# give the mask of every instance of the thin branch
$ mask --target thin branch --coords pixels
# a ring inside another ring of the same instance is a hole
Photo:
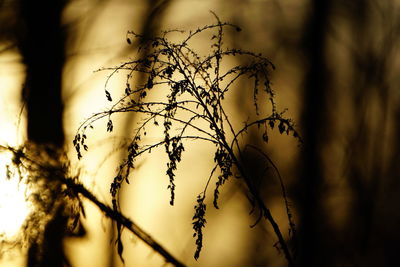
[[[283,182],[283,180],[279,171],[277,167],[269,156],[263,151],[259,148],[253,145],[247,143],[246,148],[248,147],[253,149],[262,155],[271,165],[275,171],[279,180],[283,198],[285,203],[286,213],[287,214],[290,228],[294,236],[296,232],[295,228],[295,224],[293,221],[292,214],[290,210],[290,206],[289,203],[285,186]]]
[[[123,214],[113,209],[107,205],[97,199],[90,191],[86,189],[83,185],[76,182],[71,178],[65,178],[63,182],[67,185],[69,189],[72,189],[75,193],[80,194],[84,197],[89,200],[99,208],[106,216],[122,225],[140,239],[152,248],[166,260],[166,262],[169,262],[176,266],[182,267],[186,266],[171,254],[160,244],[156,241],[147,233],[131,220],[123,215]]]

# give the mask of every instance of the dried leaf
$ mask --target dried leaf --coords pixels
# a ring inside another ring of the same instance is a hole
[[[112,100],[111,94],[106,90],[105,92],[107,100],[111,102]]]

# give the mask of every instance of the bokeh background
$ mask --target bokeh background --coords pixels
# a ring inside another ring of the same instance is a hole
[[[249,132],[248,142],[261,147],[274,161],[284,179],[297,227],[297,236],[293,245],[298,266],[399,266],[400,184],[399,154],[400,150],[400,62],[399,47],[400,25],[400,2],[393,0],[312,0],[308,1],[238,0],[225,1],[211,0],[72,0],[62,1],[61,26],[66,33],[64,42],[65,52],[62,68],[62,95],[65,139],[73,167],[80,170],[82,182],[102,201],[110,204],[109,187],[123,153],[118,147],[125,141],[138,119],[132,114],[120,118],[112,135],[106,132],[105,122],[100,122],[91,135],[90,150],[81,161],[77,161],[71,144],[79,125],[89,116],[108,107],[103,88],[108,73],[94,71],[102,67],[114,66],[137,55],[137,47],[126,43],[126,31],[133,30],[151,36],[164,29],[193,29],[215,22],[210,10],[214,11],[221,19],[239,25],[243,31],[224,35],[227,46],[260,52],[274,63],[276,70],[271,73],[272,87],[277,94],[277,105],[280,110],[288,109],[285,114],[295,122],[305,142],[300,146],[295,139],[273,132],[267,146],[258,140],[257,133]],[[166,156],[160,151],[143,160],[133,175],[131,185],[124,187],[121,198],[122,211],[147,231],[175,256],[189,266],[287,266],[284,257],[274,246],[277,240],[266,220],[251,228],[257,215],[249,215],[250,208],[244,188],[233,178],[223,188],[220,202],[221,210],[216,210],[208,205],[204,247],[199,261],[192,259],[195,249],[191,222],[196,196],[203,188],[213,161],[212,148],[194,144],[188,149],[177,173],[177,194],[175,207],[169,206],[168,180],[165,174]],[[25,141],[27,124],[23,107],[23,86],[26,73],[20,45],[22,30],[20,8],[26,1],[0,0],[0,144],[19,145]],[[85,236],[64,239],[64,248],[73,266],[123,266],[115,249],[115,233],[112,223],[91,204],[85,202],[87,215],[83,222],[87,231]],[[5,175],[0,177],[2,240],[11,240],[18,235],[18,225],[22,225],[26,211],[23,185],[5,179]],[[288,223],[278,181],[270,171],[264,171],[265,161],[250,153],[244,162],[260,176],[262,195],[287,238]],[[162,266],[165,260],[129,232],[123,232],[125,266]],[[27,251],[23,248],[10,248],[7,242],[2,242],[1,266],[25,266]],[[242,101],[243,97],[239,94],[230,103],[238,124],[245,121],[253,104]],[[123,90],[125,75],[112,79],[109,88],[115,92]],[[3,174],[10,158],[3,154],[0,168]],[[51,8],[39,14],[52,16]],[[43,51],[43,61],[48,60],[50,55]]]

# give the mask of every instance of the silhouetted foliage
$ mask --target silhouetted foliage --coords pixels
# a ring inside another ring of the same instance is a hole
[[[80,226],[80,219],[85,215],[81,199],[89,200],[117,225],[116,251],[122,257],[124,246],[121,235],[124,227],[177,267],[183,265],[133,222],[120,212],[122,188],[130,182],[141,157],[157,148],[164,150],[167,161],[165,180],[171,206],[177,201],[181,187],[177,170],[189,149],[188,141],[209,143],[214,149],[210,156],[214,163],[204,181],[204,189],[193,196],[194,208],[192,222],[196,261],[200,256],[211,205],[218,209],[222,204],[222,193],[233,175],[242,179],[234,180],[247,190],[256,226],[264,217],[270,222],[278,239],[274,246],[291,258],[277,224],[264,203],[277,196],[269,191],[276,183],[264,178],[266,166],[277,175],[285,204],[291,239],[297,234],[296,264],[302,266],[397,266],[399,212],[396,208],[399,197],[399,142],[398,67],[399,10],[397,2],[388,0],[324,1],[297,1],[295,12],[291,3],[272,1],[260,8],[259,1],[243,1],[234,9],[249,8],[250,18],[233,10],[231,19],[252,26],[249,41],[239,37],[237,25],[219,22],[191,31],[167,31],[155,36],[170,0],[147,0],[140,35],[129,31],[126,37],[127,47],[122,53],[131,53],[139,44],[140,50],[135,58],[113,68],[100,69],[110,73],[105,88],[105,98],[113,107],[89,118],[78,131],[73,141],[79,160],[92,145],[88,140],[96,120],[104,119],[104,131],[111,133],[132,125],[132,117],[139,120],[110,187],[111,206],[99,200],[79,182],[77,173],[71,174],[71,167],[62,151],[63,142],[61,89],[62,69],[64,62],[65,26],[60,23],[66,1],[50,1],[40,2],[21,0],[17,1],[0,1],[0,28],[1,52],[17,48],[27,71],[22,96],[27,112],[29,141],[19,147],[0,146],[0,151],[11,151],[13,159],[6,172],[8,180],[16,176],[28,184],[27,199],[34,207],[23,228],[21,244],[29,248],[28,265],[55,265],[68,264],[61,245],[67,235],[83,236],[85,229]],[[296,95],[296,83],[302,80],[300,98],[302,108],[294,111],[301,117],[302,136],[305,143],[293,169],[286,165],[284,171],[299,177],[286,189],[277,168],[260,144],[264,141],[271,152],[286,156],[287,151],[276,151],[270,146],[271,132],[290,134],[300,139],[291,120],[277,110],[274,93],[269,84],[269,74],[274,67],[268,59],[256,53],[227,47],[226,40],[232,37],[244,47],[256,47],[275,57],[274,62],[295,71],[276,76],[284,79],[275,88],[287,86]],[[265,236],[257,232],[244,252],[253,266],[278,266],[265,247]],[[232,115],[232,94],[239,99],[236,107],[248,113],[248,121],[240,127]],[[126,73],[126,87],[113,89],[108,82],[110,78],[121,78],[117,74]],[[286,191],[293,197],[298,230],[295,226]],[[204,38],[210,41],[203,54],[197,48]],[[245,96],[254,104],[249,112],[243,103]],[[149,133],[160,133],[160,139],[148,139]],[[118,114],[125,115],[126,122],[116,121]],[[0,253],[7,242],[1,239]],[[265,231],[260,227],[254,231]]]
[[[37,147],[34,150],[31,144],[26,144],[17,148],[0,146],[0,152],[12,152],[13,160],[7,168],[9,177],[18,176],[21,183],[27,184],[27,202],[32,205],[32,211],[26,220],[21,233],[21,237],[18,241],[20,246],[29,246],[28,263],[34,266],[54,266],[53,259],[62,265],[70,263],[64,254],[51,259],[43,258],[49,253],[54,253],[55,245],[59,244],[62,252],[62,239],[67,236],[81,236],[85,234],[85,230],[82,225],[80,219],[86,216],[82,201],[84,199],[88,200],[98,207],[104,215],[123,226],[165,258],[166,262],[170,262],[176,266],[185,266],[176,259],[148,234],[132,221],[119,212],[100,201],[83,185],[79,181],[79,173],[71,173],[72,169],[65,155],[55,156],[54,151]],[[61,229],[61,232],[52,232],[56,229]]]
[[[65,29],[62,25],[62,13],[67,2],[66,0],[44,1],[36,3],[31,1],[20,0],[15,2],[18,9],[18,24],[16,36],[16,43],[25,67],[25,79],[21,96],[22,100],[26,105],[27,125],[27,142],[25,146],[16,150],[29,155],[45,167],[43,171],[32,168],[34,164],[20,165],[16,164],[15,168],[21,168],[25,169],[27,177],[26,183],[32,188],[31,198],[36,210],[27,221],[27,227],[24,234],[29,236],[27,266],[31,267],[40,266],[62,266],[69,263],[65,255],[62,243],[66,233],[69,219],[78,217],[71,214],[68,207],[68,197],[64,195],[60,179],[64,172],[64,167],[60,155],[64,145],[62,89],[62,73],[65,60],[65,44],[66,34]],[[44,60],[43,55],[47,55]]]
[[[106,131],[113,132],[113,115],[121,113],[136,113],[142,115],[140,122],[133,132],[125,160],[119,165],[118,172],[112,182],[110,189],[114,211],[119,211],[118,194],[125,181],[129,185],[129,178],[138,158],[155,149],[163,146],[168,157],[166,173],[169,179],[170,204],[174,206],[176,186],[175,172],[182,158],[186,143],[190,141],[211,143],[215,147],[214,158],[215,165],[211,170],[204,189],[197,197],[193,219],[194,235],[197,247],[194,257],[198,260],[203,242],[203,229],[206,223],[206,205],[205,201],[210,181],[216,176],[213,203],[218,209],[218,200],[221,188],[234,172],[241,178],[249,192],[252,205],[258,208],[260,216],[266,218],[271,224],[278,239],[279,244],[289,264],[293,264],[291,255],[280,230],[269,210],[252,183],[247,171],[240,162],[241,152],[241,138],[251,127],[257,127],[263,130],[260,139],[268,143],[268,132],[273,130],[276,124],[280,134],[292,135],[301,141],[292,121],[284,116],[284,112],[278,112],[275,103],[275,94],[270,86],[269,73],[274,67],[272,63],[262,55],[249,51],[225,47],[223,41],[224,31],[229,30],[242,31],[238,26],[223,22],[214,14],[217,22],[191,31],[171,30],[162,32],[160,36],[154,37],[143,36],[132,31],[128,32],[127,43],[131,44],[137,40],[139,44],[139,52],[143,49],[149,52],[140,58],[128,61],[116,67],[99,69],[99,71],[112,71],[106,81],[104,90],[107,101],[113,102],[111,109],[95,114],[86,120],[79,128],[73,142],[79,159],[82,155],[81,148],[88,149],[86,142],[89,128],[93,128],[93,123],[103,118],[107,119]],[[236,82],[245,78],[252,80],[253,85],[246,88],[254,103],[254,120],[248,121],[240,129],[235,129],[226,108],[226,96],[237,92]],[[108,87],[109,80],[119,72],[126,72],[126,85],[115,102],[111,93],[117,91]],[[194,49],[194,40],[205,36],[211,40],[209,54],[203,55]],[[147,131],[156,131],[157,127],[161,127],[163,138],[150,144],[145,138]],[[225,67],[229,58],[242,57],[247,59],[249,63]],[[131,84],[135,73],[146,75],[144,84]],[[121,226],[118,224],[118,252],[122,259]],[[173,35],[181,35],[180,41],[174,42],[169,38]],[[294,227],[288,205],[286,205],[291,228]],[[156,95],[158,100],[150,100],[149,94]],[[270,106],[270,112],[265,111],[266,106]],[[285,204],[287,200],[284,192]]]
[[[7,167],[7,176],[11,179],[19,179],[19,183],[26,184],[26,201],[30,205],[32,210],[25,221],[19,241],[22,246],[29,247],[28,258],[28,266],[61,266],[69,263],[63,252],[62,241],[65,236],[80,236],[84,235],[85,231],[80,221],[81,216],[85,215],[81,199],[76,192],[67,186],[64,181],[68,179],[78,182],[77,176],[70,178],[70,172],[71,168],[65,155],[60,154],[57,148],[51,148],[47,146],[30,143],[26,143],[22,146],[17,148],[0,146],[0,152],[4,153],[7,152],[12,152],[12,161]],[[57,253],[54,257],[48,257],[47,254],[54,254]]]

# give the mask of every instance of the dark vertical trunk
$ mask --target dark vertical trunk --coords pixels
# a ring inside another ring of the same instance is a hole
[[[64,49],[65,41],[65,34],[61,22],[62,12],[65,5],[65,0],[51,0],[43,1],[19,0],[21,27],[18,36],[18,46],[26,68],[26,75],[23,96],[27,110],[27,136],[29,142],[35,144],[34,149],[41,149],[46,146],[47,156],[54,158],[63,147],[64,142],[63,121],[63,106],[61,96],[62,74],[65,57]],[[64,256],[62,243],[66,225],[66,218],[63,214],[64,205],[52,199],[51,220],[46,224],[42,237],[32,242],[28,254],[28,266],[63,266],[67,263]],[[61,189],[61,184],[53,181],[51,189],[56,197],[60,195]],[[46,177],[43,179],[54,179],[54,177]]]
[[[63,147],[64,137],[62,119],[63,107],[61,97],[62,72],[65,56],[64,52],[65,36],[64,30],[61,24],[61,17],[65,2],[64,0],[32,1],[26,0],[21,0],[20,3],[22,23],[22,32],[19,37],[18,43],[26,69],[26,77],[24,95],[27,105],[28,127],[28,140],[40,144],[50,144],[59,147]]]
[[[302,171],[299,178],[298,194],[300,223],[299,227],[298,258],[298,265],[311,267],[314,266],[329,266],[326,248],[324,246],[323,235],[324,214],[321,201],[324,178],[322,156],[323,146],[327,141],[328,137],[327,120],[327,88],[329,76],[327,72],[325,54],[327,24],[329,15],[329,0],[315,0],[311,2],[311,11],[308,23],[305,24],[304,57],[308,64],[308,68],[305,74],[305,78],[303,96],[303,108],[301,121],[304,138],[304,143],[302,157]]]

